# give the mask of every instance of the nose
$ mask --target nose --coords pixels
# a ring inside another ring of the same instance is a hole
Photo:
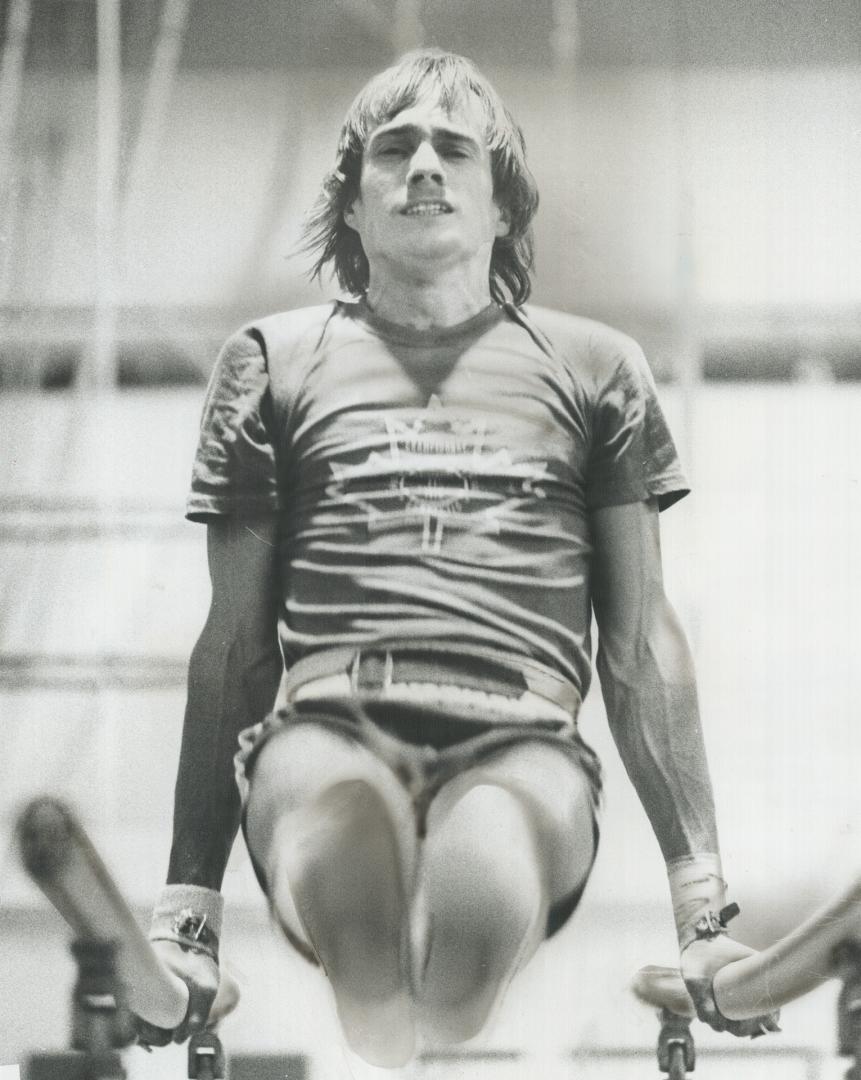
[[[429,141],[422,141],[416,149],[411,159],[407,176],[407,184],[412,185],[428,180],[440,184],[445,182],[445,172],[441,161],[435,149]]]

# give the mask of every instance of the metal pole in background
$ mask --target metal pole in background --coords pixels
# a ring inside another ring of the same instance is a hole
[[[698,465],[697,452],[697,410],[701,400],[703,339],[701,308],[697,275],[696,219],[693,133],[691,115],[691,55],[688,10],[685,0],[676,0],[674,11],[675,54],[673,71],[674,85],[674,111],[672,119],[674,136],[677,202],[676,343],[680,357],[679,368],[682,420],[681,431],[684,468],[689,480],[696,486]],[[688,591],[689,605],[683,616],[695,654],[699,648],[703,621],[698,587]],[[691,546],[694,551],[702,550],[700,535],[702,520],[698,500],[694,499],[688,511],[691,528]]]
[[[396,56],[407,51],[420,47],[424,42],[424,29],[421,16],[423,5],[422,0],[396,0],[393,13],[393,20],[391,30],[391,39],[394,52]]]
[[[94,422],[103,438],[91,466],[96,493],[96,510],[103,569],[99,586],[106,625],[111,625],[111,613],[121,592],[129,585],[118,572],[117,552],[107,528],[113,502],[117,495],[117,467],[112,429],[117,420],[113,405],[117,371],[116,338],[118,283],[119,170],[121,127],[121,0],[97,0],[97,166],[96,189],[96,308],[92,355],[84,357],[78,382],[81,429]],[[95,770],[100,779],[104,820],[116,820],[120,796],[117,787],[118,736],[114,698],[100,681],[94,686],[93,705],[98,734]]]
[[[579,57],[581,45],[580,18],[576,0],[553,0],[553,25],[550,42],[554,67],[557,73],[565,73],[571,70]]]
[[[120,250],[123,255],[127,252],[135,201],[141,197],[144,185],[158,153],[168,105],[180,59],[191,0],[164,0],[157,40],[142,107],[138,133],[132,152],[131,162],[122,202],[122,224],[120,234]]]
[[[11,0],[7,15],[5,37],[0,64],[0,303],[7,296],[11,264],[12,209],[14,204],[13,189],[16,180],[12,164],[14,159],[13,144],[22,87],[27,41],[32,11],[31,0]]]
[[[97,167],[96,190],[96,299],[95,330],[92,354],[82,365],[79,380],[79,387],[103,392],[114,386],[116,370],[116,309],[117,295],[116,272],[116,248],[120,130],[121,61],[120,12],[121,0],[97,0]]]
[[[695,220],[692,137],[690,115],[690,37],[685,4],[677,2],[675,10],[674,125],[678,207],[677,290],[677,339],[681,347],[680,381],[682,390],[684,450],[688,474],[691,479],[696,471],[695,446],[695,410],[701,384],[702,348],[699,301],[696,275]]]

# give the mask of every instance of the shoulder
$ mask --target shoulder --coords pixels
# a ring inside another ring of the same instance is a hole
[[[292,310],[251,320],[228,337],[221,348],[210,376],[207,403],[208,411],[223,408],[238,414],[256,407],[274,381],[280,388],[289,372],[298,366],[294,359],[304,341],[319,339],[335,305],[328,304]]]
[[[620,370],[638,373],[649,370],[642,349],[632,337],[600,321],[527,304],[519,310],[527,326],[535,327],[545,339],[547,344],[568,366],[572,366],[583,381],[594,388],[605,386]]]
[[[237,330],[225,343],[224,351],[239,356],[257,354],[267,358],[275,354],[300,348],[305,344],[313,349],[322,337],[339,308],[338,301],[278,312],[252,320]]]

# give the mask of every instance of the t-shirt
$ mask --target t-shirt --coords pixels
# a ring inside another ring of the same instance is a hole
[[[338,302],[266,317],[243,328],[222,349],[209,384],[187,510],[190,520],[267,513],[278,515],[281,604],[279,633],[286,664],[312,651],[342,646],[483,647],[510,662],[537,665],[569,680],[584,697],[590,681],[590,510],[655,497],[662,509],[686,493],[687,485],[642,352],[632,339],[599,323],[542,309],[492,305],[460,325],[425,332],[389,323],[360,302]]]

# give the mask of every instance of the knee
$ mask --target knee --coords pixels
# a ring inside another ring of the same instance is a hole
[[[293,910],[328,977],[343,1030],[352,1049],[371,1064],[392,1067],[406,1063],[414,1050],[414,1034],[411,1011],[409,955],[404,946],[407,906],[404,881],[404,861],[410,854],[401,850],[388,804],[372,786],[362,780],[341,780],[283,819],[276,833],[270,900],[278,912]]]
[[[462,796],[437,835],[430,834],[426,854],[423,887],[426,900],[429,947],[436,946],[438,956],[451,968],[449,986],[456,998],[460,987],[480,994],[489,983],[501,980],[520,951],[523,940],[548,904],[543,872],[533,833],[521,802],[506,790],[490,785],[478,785]]]
[[[531,954],[535,925],[533,914],[526,905],[502,904],[497,896],[496,901],[472,905],[467,909],[452,909],[433,921],[431,929],[428,957],[417,993],[417,1020],[426,1038],[431,1042],[443,1045],[463,1042],[481,1033],[516,972]]]
[[[423,962],[416,968],[422,972],[419,995],[420,1023],[430,1039],[442,1043],[462,1042],[480,1032],[511,979],[538,946],[547,909],[546,894],[527,816],[518,799],[505,790],[481,784],[465,794],[447,816],[439,834],[429,836],[422,895],[427,915]]]

